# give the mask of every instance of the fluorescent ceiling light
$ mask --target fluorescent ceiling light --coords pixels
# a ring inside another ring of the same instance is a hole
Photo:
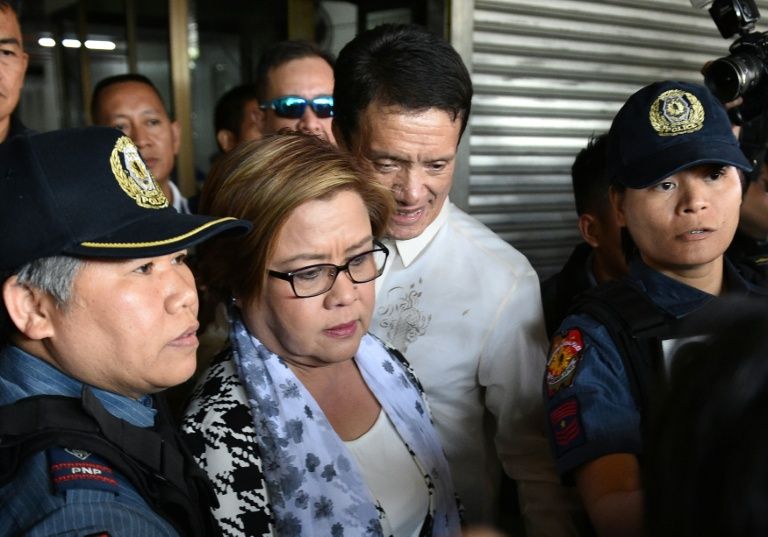
[[[90,39],[85,41],[84,45],[87,49],[109,51],[116,49],[116,43],[111,41],[105,40]],[[67,48],[79,48],[83,45],[80,40],[69,38],[61,41],[62,45]],[[40,37],[38,40],[38,44],[43,47],[54,47],[57,43],[52,37]]]
[[[92,50],[113,50],[116,48],[116,44],[114,42],[103,40],[85,40],[85,47]]]

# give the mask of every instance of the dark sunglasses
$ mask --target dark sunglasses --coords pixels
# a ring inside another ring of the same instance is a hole
[[[291,119],[299,119],[304,115],[307,105],[311,107],[315,114],[319,118],[329,118],[334,116],[334,100],[332,96],[318,96],[310,100],[294,95],[289,95],[277,98],[260,105],[261,110],[273,109],[278,116]]]

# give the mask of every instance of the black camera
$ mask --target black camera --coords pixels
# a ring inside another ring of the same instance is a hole
[[[728,38],[738,33],[740,36],[729,48],[730,55],[715,60],[706,67],[704,75],[706,85],[721,101],[726,102],[742,97],[743,105],[731,110],[731,120],[738,124],[756,117],[762,112],[768,92],[768,33],[759,33],[754,31],[755,23],[761,18],[754,0],[715,0],[710,7],[709,12],[723,38]]]

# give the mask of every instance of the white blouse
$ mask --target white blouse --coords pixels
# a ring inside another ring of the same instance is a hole
[[[383,527],[384,534],[401,537],[418,536],[429,508],[429,493],[422,473],[383,409],[371,429],[357,439],[344,442],[359,465],[363,478],[376,502],[383,508],[390,527]]]

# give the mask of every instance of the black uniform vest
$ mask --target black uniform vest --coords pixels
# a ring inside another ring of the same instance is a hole
[[[607,330],[618,351],[629,380],[632,395],[640,412],[644,437],[648,432],[649,422],[660,408],[669,388],[661,340],[707,336],[718,330],[719,320],[749,313],[763,307],[767,296],[764,290],[758,287],[746,287],[730,297],[713,299],[680,319],[674,317],[652,302],[645,291],[629,280],[624,279],[600,285],[578,296],[569,314],[586,313],[602,324]],[[672,365],[673,372],[680,365],[677,358]]]
[[[648,419],[659,402],[658,392],[664,390],[666,382],[664,371],[661,338],[671,332],[676,320],[652,302],[645,292],[627,280],[620,280],[604,284],[579,295],[569,314],[588,314],[603,325],[608,332],[617,349],[628,377],[632,395],[640,412],[645,434]]]
[[[219,535],[218,527],[210,513],[210,507],[218,505],[206,475],[196,464],[162,410],[158,412],[155,428],[140,428],[113,416],[104,408],[89,388],[84,387],[81,399],[59,396],[34,396],[0,407],[0,485],[11,481],[24,461],[30,456],[52,447],[63,447],[89,451],[102,457],[128,480],[156,513],[173,525],[181,536],[205,537]]]

